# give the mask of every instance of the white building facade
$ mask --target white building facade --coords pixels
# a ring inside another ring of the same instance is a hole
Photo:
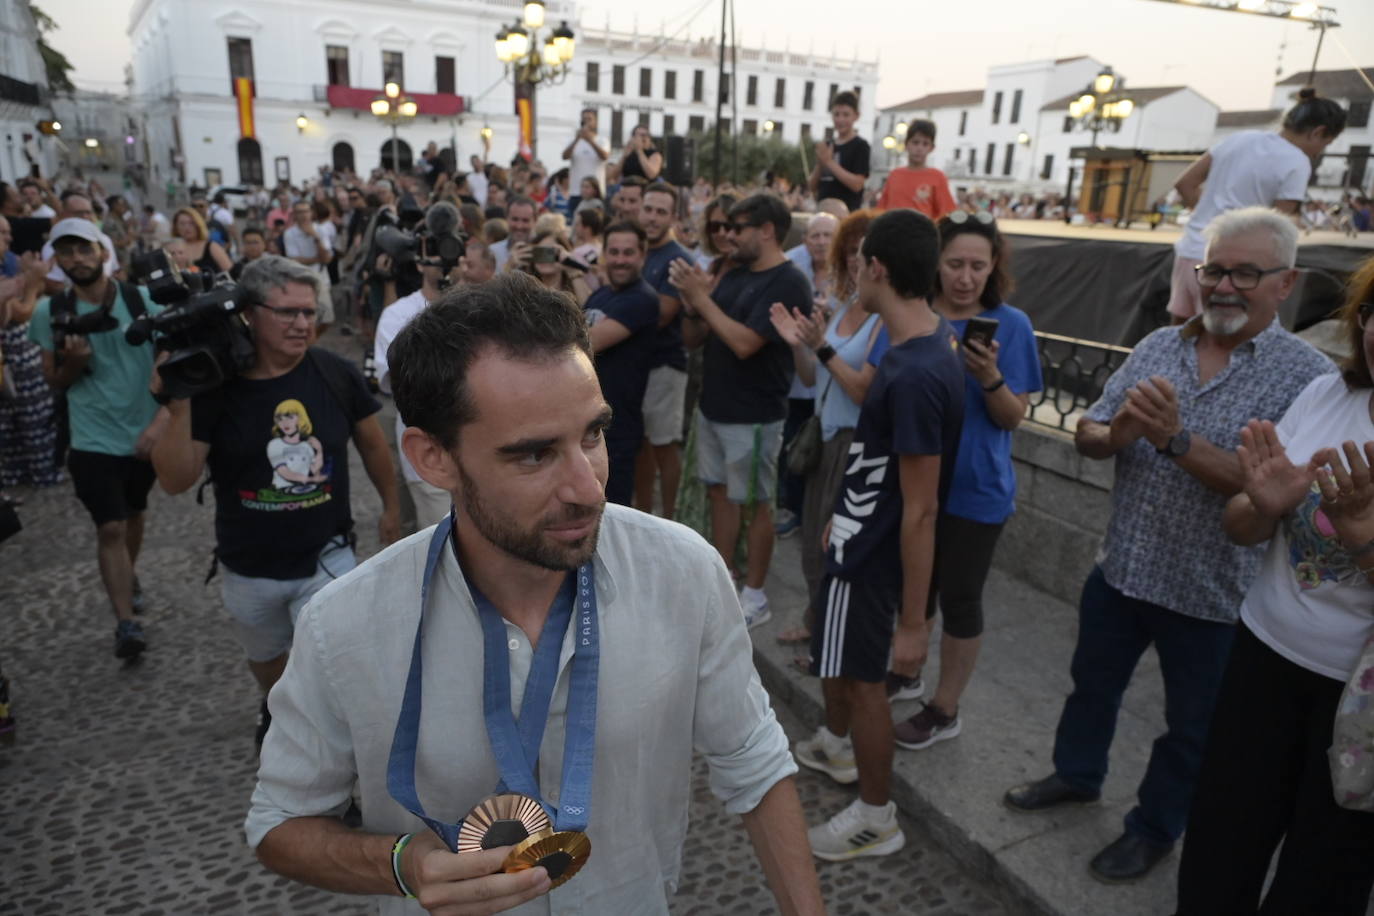
[[[12,184],[19,178],[29,175],[33,165],[37,165],[44,177],[52,177],[55,171],[58,142],[55,137],[42,135],[37,123],[54,118],[45,67],[37,47],[39,34],[27,5],[23,0],[0,0],[0,179]]]
[[[492,127],[492,161],[509,161],[518,148],[513,83],[495,56],[494,41],[498,28],[515,23],[522,6],[513,0],[420,0],[399,5],[366,0],[297,0],[289,5],[258,0],[136,0],[128,29],[133,44],[132,95],[140,114],[152,181],[203,185],[301,183],[327,164],[365,174],[391,156],[392,127],[371,114],[369,104],[390,78],[419,103],[419,116],[398,127],[397,157],[402,165],[416,160],[428,142],[457,147],[460,163],[481,149],[480,130]],[[556,142],[573,131],[577,116],[569,82],[538,90],[536,111],[539,134]],[[251,130],[245,122],[235,92],[236,77],[252,81]],[[549,26],[577,18],[571,2],[548,0]]]
[[[480,129],[492,128],[492,161],[508,162],[518,149],[513,82],[494,55],[497,29],[514,22],[522,7],[516,0],[424,0],[398,5],[372,0],[300,0],[289,5],[260,0],[136,0],[128,26],[133,45],[132,92],[144,126],[141,133],[153,182],[203,185],[301,183],[326,163],[365,173],[390,159],[391,127],[371,115],[367,104],[392,77],[420,104],[419,116],[399,128],[401,165],[417,158],[427,142],[456,146],[461,169],[471,153],[481,150]],[[567,78],[556,86],[539,85],[535,98],[536,154],[551,171],[560,167],[562,150],[575,134],[581,108],[597,109],[602,137],[617,151],[637,124],[647,123],[656,137],[708,130],[715,123],[718,47],[713,39],[671,39],[655,35],[581,29],[572,0],[548,0],[546,20],[551,28],[566,20],[576,35],[575,55]],[[830,128],[829,97],[841,89],[857,90],[864,103],[874,99],[878,79],[876,62],[742,47],[733,54],[738,70],[730,90],[737,94],[737,131],[774,135],[793,142],[825,136]],[[234,87],[237,76],[252,80],[251,132],[245,129]],[[722,119],[731,127],[732,106],[727,102]]]
[[[1018,193],[1065,189],[1071,166],[1071,149],[1091,145],[1093,135],[1068,116],[1068,103],[1086,91],[1104,65],[1093,57],[1082,56],[991,67],[983,89],[931,94],[881,111],[877,126],[882,135],[898,136],[898,125],[919,117],[934,121],[937,127],[936,149],[929,163],[945,171],[955,189]],[[1210,145],[1219,108],[1188,87],[1133,88],[1118,74],[1118,85],[1135,103],[1135,111],[1122,123],[1120,132],[1099,134],[1097,145],[1170,152],[1201,151]],[[900,144],[885,156],[888,166],[904,165],[906,156]]]
[[[714,38],[673,39],[657,35],[587,29],[578,33],[578,71],[573,80],[573,94],[579,106],[597,110],[601,133],[617,150],[638,123],[647,125],[654,137],[708,132],[715,125],[717,95],[722,86],[719,70],[719,46]],[[786,142],[800,143],[823,139],[832,131],[828,100],[838,91],[855,91],[861,100],[860,130],[870,116],[878,82],[877,62],[785,50],[740,47],[732,54],[728,48],[721,119],[726,128],[752,135],[771,134]],[[733,58],[736,69],[732,80],[729,68]]]

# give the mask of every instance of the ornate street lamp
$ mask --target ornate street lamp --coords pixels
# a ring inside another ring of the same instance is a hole
[[[1132,114],[1135,102],[1124,92],[1122,81],[1116,77],[1111,67],[1107,66],[1100,71],[1080,97],[1069,104],[1069,115],[1081,129],[1092,130],[1092,145],[1096,148],[1099,131],[1118,132],[1123,122]]]
[[[412,98],[404,94],[399,83],[390,80],[385,83],[383,93],[372,100],[369,106],[372,114],[391,125],[392,136],[390,144],[393,170],[399,171],[399,152],[398,127],[401,122],[410,122],[418,113],[418,103]]]
[[[495,42],[496,55],[514,81],[516,112],[520,119],[521,154],[533,157],[535,142],[534,100],[536,86],[542,83],[552,85],[563,81],[570,74],[575,48],[575,36],[565,20],[541,39],[540,30],[545,26],[546,8],[544,0],[527,0],[523,7],[522,19],[512,26],[504,27],[498,32]]]

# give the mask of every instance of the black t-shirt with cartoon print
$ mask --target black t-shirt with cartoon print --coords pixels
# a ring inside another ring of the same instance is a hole
[[[359,370],[340,356],[314,348],[292,371],[272,379],[237,378],[220,388],[192,399],[192,439],[210,445],[207,461],[212,477],[216,502],[217,555],[228,569],[245,576],[283,580],[313,576],[318,556],[329,540],[351,529],[347,446],[355,423],[381,409]]]

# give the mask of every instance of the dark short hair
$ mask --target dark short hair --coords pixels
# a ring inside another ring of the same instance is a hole
[[[105,203],[107,208],[113,208],[118,203],[122,202],[124,199],[120,194],[112,194],[106,198]]]
[[[848,90],[843,90],[835,94],[830,101],[830,109],[842,105],[852,108],[857,113],[859,110],[859,100],[858,96],[855,92]]]
[[[64,206],[68,200],[74,197],[80,197],[93,203],[93,198],[87,191],[76,188],[73,188],[62,191],[59,200]]]
[[[589,206],[577,210],[575,214],[575,222],[581,222],[595,235],[601,235],[605,223],[604,216],[599,207]]]
[[[604,233],[604,238],[609,240],[610,236],[617,233],[631,233],[637,238],[639,248],[644,251],[647,247],[647,235],[644,229],[637,223],[627,220],[620,220],[607,227]]]
[[[257,236],[265,241],[266,237],[264,231],[260,227],[254,226],[250,226],[243,229],[240,234],[241,240],[246,238],[250,235],[255,235]]]
[[[1298,133],[1306,133],[1317,127],[1323,128],[1328,136],[1334,138],[1344,131],[1347,121],[1347,113],[1338,103],[1331,99],[1318,97],[1314,88],[1309,87],[1299,91],[1299,101],[1285,115],[1282,126],[1286,129]]]
[[[927,217],[914,210],[900,209],[883,213],[870,224],[861,247],[861,255],[867,259],[875,259],[886,268],[890,284],[896,293],[903,298],[930,297],[934,289],[939,253],[939,236],[934,223]]]
[[[647,188],[648,182],[644,177],[639,175],[632,175],[622,179],[620,183],[620,188],[631,187],[637,187],[643,189]]]
[[[646,185],[643,193],[646,195],[650,193],[658,193],[665,194],[671,197],[675,206],[678,204],[679,196],[677,189],[672,185],[660,179]]]
[[[936,141],[937,130],[936,125],[933,121],[926,119],[914,119],[909,123],[907,135],[908,140],[913,136],[917,135],[926,137],[932,144]]]
[[[394,400],[405,425],[420,428],[447,449],[455,446],[461,427],[477,418],[466,376],[476,358],[491,347],[506,357],[531,361],[551,358],[576,348],[591,358],[591,348],[585,316],[572,297],[550,290],[523,272],[501,274],[484,284],[456,286],[412,320],[389,346],[388,355]]]
[[[979,301],[984,308],[993,308],[1003,303],[1010,294],[1014,285],[1010,265],[1010,251],[1005,237],[994,222],[984,223],[976,219],[969,219],[957,224],[946,216],[938,225],[941,252],[957,237],[964,234],[976,235],[987,240],[991,249],[993,266]],[[942,291],[938,269],[934,283],[934,292],[938,293]]]
[[[501,206],[486,206],[483,211],[484,222],[497,219],[504,220],[506,216],[506,208]]]
[[[740,201],[730,208],[728,216],[732,219],[742,216],[746,218],[754,225],[771,224],[774,228],[774,235],[780,246],[786,237],[792,223],[790,211],[780,198],[775,195],[766,193],[756,193]]]
[[[537,212],[538,208],[534,201],[530,198],[523,196],[518,196],[507,199],[506,208],[507,215],[513,209],[518,206],[526,206]]]
[[[225,192],[221,191],[214,195],[213,202],[217,204],[224,204],[227,200],[227,196]]]

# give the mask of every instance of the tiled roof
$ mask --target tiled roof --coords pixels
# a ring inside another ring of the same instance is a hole
[[[1187,88],[1187,86],[1178,86],[1138,88],[1134,87],[1129,87],[1124,90],[1126,95],[1131,98],[1136,106],[1144,106],[1155,100],[1174,94]],[[1076,92],[1046,104],[1041,109],[1042,111],[1067,110],[1071,102],[1077,99],[1083,94],[1083,90]]]
[[[969,90],[964,91],[933,93],[896,105],[886,106],[881,110],[886,111],[959,107],[969,107],[981,105],[984,95],[983,90]]]
[[[1244,110],[1224,112],[1219,113],[1216,127],[1221,128],[1238,128],[1265,127],[1279,120],[1283,113],[1282,109],[1265,109],[1263,110]]]
[[[1374,92],[1355,69],[1317,71],[1315,75],[1315,87],[1320,96],[1337,99],[1363,100],[1374,99]],[[1307,85],[1311,72],[1307,70],[1303,70],[1280,81],[1275,85],[1294,87],[1294,93]],[[1374,66],[1364,68],[1366,73],[1374,74]]]

